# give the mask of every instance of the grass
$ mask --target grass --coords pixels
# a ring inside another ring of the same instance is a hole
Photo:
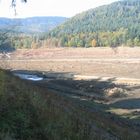
[[[98,112],[94,107],[89,108],[81,102],[76,101],[71,99],[48,91],[47,88],[40,87],[31,83],[31,82],[21,80],[15,77],[8,71],[0,70],[0,140],[86,140],[132,140],[136,140],[140,137],[139,133],[136,132],[128,126],[120,123],[120,124],[117,123],[106,114],[103,112]]]

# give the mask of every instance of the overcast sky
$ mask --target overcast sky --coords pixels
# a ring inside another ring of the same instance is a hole
[[[24,17],[41,16],[58,16],[71,17],[80,12],[88,10],[88,9],[98,7],[98,6],[108,4],[112,2],[117,1],[118,0],[28,0],[28,3],[24,4],[20,2],[22,0],[17,0],[17,11],[18,15],[15,17]],[[9,17],[14,18],[14,10],[10,7],[11,3],[11,0],[0,0],[0,17]]]

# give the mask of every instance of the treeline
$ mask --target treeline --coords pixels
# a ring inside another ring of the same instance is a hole
[[[140,37],[137,35],[133,37],[132,36],[128,30],[129,29],[127,29],[122,28],[117,31],[110,32],[112,31],[104,32],[95,32],[83,33],[68,34],[60,35],[59,37],[44,35],[12,35],[8,36],[6,40],[3,45],[0,45],[1,46],[8,46],[15,49],[35,49],[43,47],[107,47],[128,46],[132,47],[133,46],[140,46]]]
[[[20,35],[16,36],[11,36],[9,39],[9,44],[16,49],[35,49],[43,47],[56,47],[60,46],[59,41],[60,40],[52,38],[50,39],[46,39],[46,36],[42,35]]]
[[[34,49],[46,46],[46,40],[42,40],[42,37],[39,35],[32,35],[20,34],[16,34],[18,35],[9,33],[8,34],[0,33],[0,50],[3,51],[7,51],[12,49],[16,50],[14,49]],[[2,37],[3,36],[5,37]]]
[[[108,46],[113,47],[122,46],[140,46],[140,40],[139,36],[134,36],[136,37],[132,38],[127,29],[125,29],[121,28],[120,30],[112,32],[108,31],[109,32],[94,32],[86,33],[68,34],[61,35],[58,37],[51,37],[46,40],[49,41],[57,47],[58,46],[75,47],[104,47]]]

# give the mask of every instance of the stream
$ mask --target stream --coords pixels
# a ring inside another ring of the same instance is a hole
[[[44,79],[44,78],[35,74],[31,74],[19,73],[14,73],[15,76],[17,76],[22,79],[34,81],[40,81]]]

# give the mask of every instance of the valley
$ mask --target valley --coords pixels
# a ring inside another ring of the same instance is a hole
[[[127,125],[134,128],[139,130],[140,120],[140,106],[139,102],[140,94],[140,77],[139,73],[140,65],[140,59],[139,55],[140,51],[138,47],[132,48],[124,47],[126,48],[116,48],[115,52],[112,48],[88,48],[84,49],[80,48],[52,48],[44,49],[22,50],[18,50],[9,54],[11,59],[7,58],[0,61],[2,67],[18,73],[25,74],[29,74],[30,80],[32,80],[31,75],[37,75],[35,77],[40,76],[45,79],[38,80],[34,79],[32,83],[42,88],[46,88],[50,91],[62,96],[65,96],[81,102],[89,102],[88,104],[92,104],[92,102],[98,103],[96,110],[100,112],[101,110],[111,114],[115,114],[120,117],[120,121],[123,120],[122,124],[127,121]],[[92,108],[92,105],[87,107],[87,109]],[[88,103],[80,103],[82,104],[86,104]],[[116,119],[113,120],[116,121]]]
[[[127,0],[115,1],[108,5],[104,5],[79,13],[72,17],[54,16],[38,16],[23,18],[8,18],[0,17],[0,140],[140,140],[140,48],[140,0]],[[55,8],[53,2],[51,10],[54,14],[57,7],[59,11],[64,2]],[[47,5],[40,7],[41,0],[36,8],[48,10]],[[16,1],[12,0],[13,9],[16,15]],[[67,12],[67,2],[63,11]],[[69,9],[72,10],[76,5],[76,1],[75,4]],[[23,0],[26,4],[28,0]],[[35,10],[35,13],[41,10]],[[84,3],[83,0],[80,4]]]

